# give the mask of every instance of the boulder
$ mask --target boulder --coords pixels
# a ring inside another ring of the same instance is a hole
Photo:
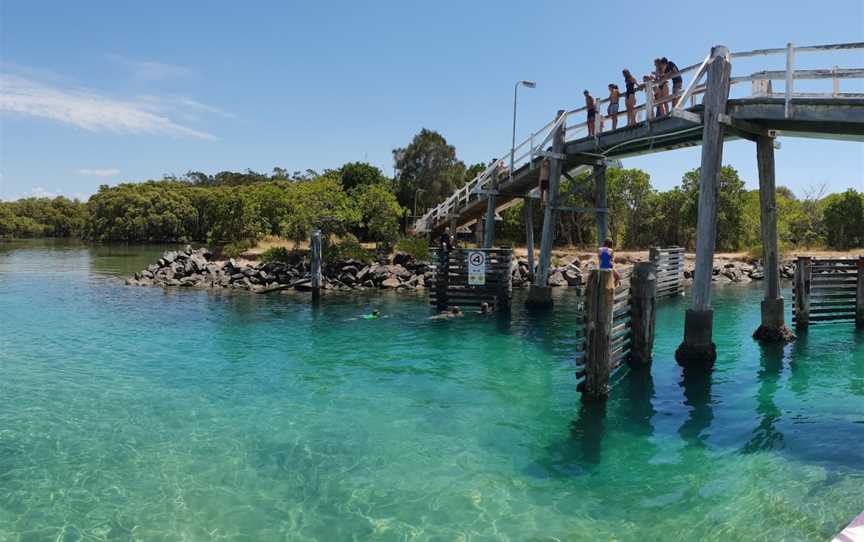
[[[399,279],[395,277],[389,277],[381,282],[381,287],[386,289],[390,289],[400,287],[401,283]]]
[[[398,252],[393,256],[393,264],[403,266],[409,265],[413,263],[414,259],[410,254]]]
[[[581,274],[577,269],[569,268],[563,272],[563,276],[569,286],[577,286],[582,283]]]
[[[568,281],[560,271],[556,270],[551,275],[548,280],[549,286],[554,287],[562,287],[568,285]]]

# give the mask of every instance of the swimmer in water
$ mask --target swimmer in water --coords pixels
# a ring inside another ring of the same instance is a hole
[[[380,310],[376,309],[374,310],[373,310],[371,314],[364,314],[361,318],[368,320],[377,319],[381,317]]]
[[[476,312],[479,314],[490,314],[493,310],[492,306],[488,303],[486,302],[482,302],[480,306],[479,311]]]
[[[458,306],[453,306],[450,311],[442,311],[439,315],[431,316],[430,319],[437,320],[454,318],[463,317],[464,315],[461,310]]]

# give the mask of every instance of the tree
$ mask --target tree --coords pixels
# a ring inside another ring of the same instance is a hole
[[[609,228],[611,238],[617,243],[621,243],[625,246],[639,246],[645,243],[651,244],[651,239],[644,239],[644,226],[647,221],[648,199],[655,193],[650,183],[650,176],[641,169],[607,168],[607,174],[608,192],[607,203],[609,210]]]
[[[386,183],[380,182],[378,183],[361,185],[354,189],[351,194],[355,201],[360,215],[360,237],[369,240],[379,241],[389,245],[398,239],[400,219],[405,212]]]
[[[441,202],[465,182],[465,165],[456,158],[455,148],[447,143],[444,137],[438,133],[424,128],[416,135],[407,147],[394,149],[393,154],[396,171],[395,183],[397,200],[403,207],[412,208],[417,189],[423,189],[423,202],[427,205],[434,205]]]
[[[354,162],[343,165],[338,171],[339,177],[344,190],[349,191],[357,187],[385,183],[388,181],[379,168],[363,162]]]
[[[829,195],[825,198],[823,211],[827,245],[832,248],[843,249],[864,246],[864,195],[851,188],[842,193]]]
[[[735,169],[729,166],[722,166],[718,176],[719,189],[717,195],[717,229],[716,248],[722,250],[737,250],[743,246],[744,226],[743,216],[745,191],[743,182]],[[685,173],[682,182],[682,189],[687,196],[685,216],[687,225],[695,229],[697,224],[698,208],[700,167]]]
[[[314,180],[292,184],[286,198],[287,210],[280,226],[281,234],[295,241],[302,241],[308,239],[311,229],[320,228],[326,241],[333,234],[343,234],[350,228],[359,225],[361,218],[359,211],[339,182],[331,177],[325,176]]]

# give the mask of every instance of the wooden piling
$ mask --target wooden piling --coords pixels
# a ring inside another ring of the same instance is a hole
[[[604,269],[595,269],[590,272],[585,301],[586,362],[585,367],[586,372],[583,393],[583,398],[591,400],[601,400],[608,397],[609,389],[611,342],[611,336],[615,289],[613,271]]]
[[[442,244],[437,251],[437,263],[435,277],[435,302],[436,308],[439,312],[447,310],[449,302],[448,296],[449,282],[449,277],[450,257],[449,250],[446,244]]]
[[[565,129],[565,110],[557,110],[556,121],[561,121],[559,127],[553,134],[552,147],[552,153],[550,157],[550,168],[549,189],[547,203],[544,210],[544,218],[538,267],[533,284],[529,290],[526,305],[533,307],[551,307],[552,303],[550,287],[548,285],[552,248],[555,232],[556,210],[558,203],[560,179],[563,164],[559,157],[563,154]]]
[[[523,201],[523,207],[526,229],[526,239],[527,261],[529,272],[529,278],[533,281],[534,273],[534,239],[533,216],[533,207],[531,199],[525,198]]]
[[[487,208],[485,218],[485,225],[483,243],[482,248],[488,249],[492,248],[494,241],[495,225],[496,203],[496,197],[499,184],[499,176],[500,172],[497,166],[491,174],[491,183],[486,195],[487,201]]]
[[[631,346],[629,364],[631,368],[650,367],[652,360],[652,354],[654,339],[657,280],[656,268],[651,262],[639,262],[635,264],[631,279],[630,299],[631,303]]]
[[[856,327],[860,329],[864,329],[864,256],[859,256],[857,264],[857,277],[856,300]]]
[[[764,296],[761,306],[761,323],[753,335],[755,339],[768,342],[788,342],[795,338],[784,322],[784,301],[780,292],[780,268],[778,243],[774,155],[773,138],[760,134],[756,139],[759,180],[760,216],[762,247],[762,258],[765,288]]]
[[[722,46],[714,46],[707,72],[706,94],[704,98],[703,129],[696,244],[696,260],[692,292],[693,304],[685,316],[685,334],[683,342],[676,351],[676,359],[680,365],[695,364],[712,366],[716,358],[716,348],[712,339],[713,311],[710,304],[710,294],[713,266],[713,258],[716,240],[717,212],[717,197],[719,189],[719,175],[722,161],[723,141],[723,126],[719,121],[720,115],[725,115],[729,92],[731,68],[729,50]]]
[[[321,230],[314,230],[311,237],[310,247],[311,259],[311,278],[312,298],[313,302],[319,302],[322,283],[322,263]]]
[[[801,330],[805,329],[809,326],[810,314],[810,278],[811,272],[810,257],[804,256],[799,256],[796,262],[794,291],[795,299],[794,312],[796,329]]]
[[[602,246],[605,240],[609,237],[608,230],[608,220],[607,201],[608,194],[607,171],[607,167],[605,163],[601,162],[593,166],[593,172],[595,187],[596,226],[597,230],[598,246]]]

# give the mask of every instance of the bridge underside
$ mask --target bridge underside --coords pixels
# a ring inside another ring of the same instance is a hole
[[[773,97],[757,97],[727,101],[727,112],[732,124],[724,133],[725,139],[730,140],[749,136],[760,131],[775,130],[782,136],[825,138],[864,141],[864,98],[796,98],[791,101],[790,116],[785,116],[785,99]],[[700,145],[703,131],[701,122],[677,117],[665,117],[649,122],[643,121],[636,125],[602,133],[596,138],[586,137],[565,143],[564,153],[566,157],[564,171],[571,171],[579,166],[592,165],[603,159],[623,158]],[[502,181],[499,186],[496,204],[499,209],[526,195],[538,185],[541,156],[515,171],[512,177]],[[472,200],[465,204],[451,220],[459,227],[475,221],[483,216],[486,208],[486,198],[475,194]],[[430,228],[433,235],[439,234],[449,224],[449,220],[440,220]],[[692,114],[701,115],[702,105],[687,110]]]

